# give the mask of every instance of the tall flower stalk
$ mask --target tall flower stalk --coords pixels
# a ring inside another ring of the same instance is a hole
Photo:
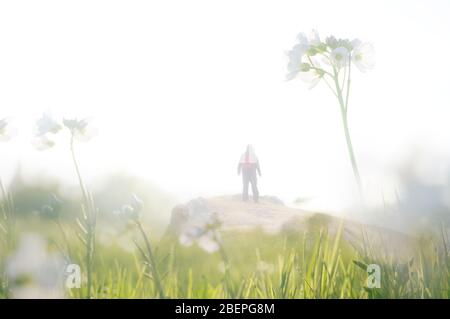
[[[314,29],[308,38],[302,32],[297,36],[298,42],[288,53],[289,60],[287,80],[291,80],[297,77],[310,84],[310,88],[315,87],[319,82],[323,82],[338,100],[346,143],[348,153],[354,176],[359,192],[361,199],[363,198],[363,185],[352,142],[349,128],[348,113],[351,79],[351,70],[352,62],[362,73],[374,66],[374,50],[372,45],[368,43],[363,43],[357,39],[351,41],[348,39],[337,39],[333,36],[327,37],[325,41],[321,41],[320,36]]]
[[[82,214],[81,218],[77,218],[77,222],[79,229],[78,236],[85,248],[85,255],[84,260],[86,268],[87,278],[86,298],[90,299],[93,295],[93,275],[96,234],[96,229],[98,209],[96,207],[91,193],[87,190],[81,174],[75,150],[75,140],[88,141],[95,135],[95,131],[89,126],[89,122],[86,118],[81,120],[75,119],[63,119],[62,124],[70,132],[70,152],[77,177],[83,200],[81,206]],[[34,142],[36,149],[43,150],[53,147],[54,143],[49,137],[49,135],[58,133],[62,127],[59,123],[52,118],[50,114],[45,114],[36,122],[36,138]]]

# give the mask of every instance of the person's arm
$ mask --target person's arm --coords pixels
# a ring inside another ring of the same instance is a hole
[[[240,175],[242,167],[242,163],[239,162],[238,167],[238,175]]]
[[[259,175],[261,178],[261,171],[259,161],[258,161],[256,165],[256,168]]]

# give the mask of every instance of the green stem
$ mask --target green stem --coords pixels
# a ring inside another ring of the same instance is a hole
[[[344,132],[346,140],[348,153],[350,158],[351,163],[355,179],[358,187],[360,198],[363,199],[363,194],[362,183],[352,144],[348,124],[346,107],[346,103],[345,103],[342,95],[342,91],[339,85],[339,83],[336,68],[332,68],[334,69],[334,80],[336,88],[338,101],[339,101],[342,121],[343,125]],[[347,89],[347,102],[348,98],[349,87]],[[350,83],[350,73],[348,76],[348,80]]]
[[[347,89],[345,103],[345,114],[347,117],[348,110],[348,106],[349,96],[351,80],[351,56],[349,56],[348,76],[347,83]]]
[[[331,77],[333,77],[332,74],[327,71],[316,67],[310,56],[308,54],[308,59],[312,67],[312,69],[317,70],[315,71],[320,71],[324,72],[323,79],[326,84],[335,96],[337,97],[337,95],[336,93],[328,82],[325,76],[327,75]]]
[[[76,158],[74,148],[74,136],[72,132],[70,144],[71,153],[77,176],[78,177],[79,185],[81,189],[84,202],[87,209],[88,203],[88,199],[87,194],[80,172],[78,164]]]
[[[161,281],[154,256],[153,253],[150,242],[144,230],[140,221],[136,221],[136,223],[141,234],[144,240],[146,247],[151,270],[152,272],[153,278],[159,295],[161,299],[165,299],[165,294],[162,285]]]
[[[72,131],[70,145],[71,152],[73,161],[78,179],[80,188],[82,193],[84,204],[84,208],[86,219],[86,225],[87,235],[85,246],[86,244],[86,259],[87,281],[87,294],[86,298],[89,299],[92,297],[92,275],[93,257],[95,246],[95,212],[91,211],[91,209],[94,209],[90,204],[87,192],[82,179],[77,160],[75,155],[74,146],[74,136]]]
[[[61,222],[60,217],[58,216],[55,221],[56,224],[59,229],[65,243],[67,254],[66,254],[67,256],[65,257],[69,258],[73,255],[72,254],[69,242],[68,237]]]

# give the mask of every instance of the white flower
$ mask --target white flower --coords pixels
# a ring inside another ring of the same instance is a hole
[[[183,208],[180,208],[180,215],[183,218],[178,218],[180,223],[177,226],[177,232],[179,236],[179,243],[185,246],[190,246],[195,243],[207,252],[211,253],[220,249],[220,237],[218,231],[221,224],[216,213],[211,211],[211,208],[206,200],[200,198],[189,201]]]
[[[308,37],[303,33],[304,32],[298,34],[297,39],[300,45],[304,46],[307,50],[308,49],[312,46],[316,46],[320,44],[321,42],[319,34],[316,29],[312,29]]]
[[[179,243],[185,246],[192,246],[193,243],[197,243],[202,249],[209,253],[215,252],[219,250],[219,244],[213,232],[208,230],[204,227],[191,225],[191,226],[185,229],[181,234],[179,238]]]
[[[304,82],[305,82],[309,84],[309,89],[311,89],[315,87],[320,81],[323,76],[323,72],[322,74],[319,70],[313,69],[312,69],[307,72],[301,72],[299,75],[300,79]]]
[[[134,209],[136,211],[140,212],[142,209],[144,205],[144,202],[135,194],[132,195],[132,200],[131,205]]]
[[[343,67],[347,65],[349,61],[349,52],[346,48],[342,47],[338,47],[331,52],[330,57],[331,60],[334,65],[339,68]]]
[[[65,264],[63,258],[59,255],[55,253],[48,253],[46,241],[41,236],[33,234],[23,235],[18,249],[7,259],[6,266],[6,272],[13,297],[21,299],[34,298],[64,298],[64,284]]]
[[[360,39],[356,38],[350,42],[353,49],[354,49],[362,44],[362,41]]]
[[[2,118],[4,119],[0,119],[0,141],[4,142],[8,141],[16,135],[17,135],[15,128],[12,128],[10,124],[10,120],[7,118]]]
[[[41,136],[36,137],[32,140],[32,144],[37,150],[41,151],[46,150],[53,147],[56,144],[45,135],[43,135]]]
[[[94,128],[90,125],[91,119],[87,118],[79,120],[77,119],[63,119],[63,122],[64,126],[68,128],[75,138],[81,141],[88,141],[97,135],[97,132],[95,128]]]
[[[286,77],[287,81],[294,79],[299,73],[303,71],[303,56],[308,53],[310,49],[321,44],[320,37],[316,30],[312,30],[308,38],[304,33],[299,33],[297,37],[298,42],[291,50],[287,52],[288,60],[289,58],[287,67],[288,73]]]
[[[41,208],[40,212],[42,217],[47,218],[53,219],[59,217],[61,212],[62,202],[56,195],[52,193],[49,197],[49,199],[48,203],[44,204]]]
[[[324,74],[319,63],[317,61],[315,62],[314,63],[315,67],[313,68],[308,68],[308,70],[301,71],[299,74],[299,78],[304,82],[309,84],[309,89],[313,88],[319,83],[322,78]]]
[[[179,241],[182,245],[186,246],[190,246],[195,243],[208,253],[212,253],[218,251],[220,247],[220,239],[217,230],[219,228],[220,224],[216,216],[214,215],[208,218],[204,219],[198,219],[189,221],[183,228],[179,237]]]
[[[44,113],[41,118],[37,120],[36,125],[36,136],[42,136],[51,133],[55,134],[56,133],[61,129],[61,126],[58,122],[53,119],[50,113]]]
[[[195,243],[208,253],[212,253],[218,251],[220,247],[219,242],[220,239],[217,230],[220,226],[220,223],[216,215],[211,215],[207,217],[203,216],[200,218],[194,218],[186,223],[181,231],[180,237],[179,239],[181,244],[185,246],[190,246]]]
[[[120,210],[114,212],[114,214],[115,214],[121,218],[126,221],[137,220],[139,219],[139,212],[136,211],[131,205],[127,204],[125,205],[123,205]]]
[[[36,149],[41,151],[46,150],[54,146],[55,143],[47,136],[50,134],[55,134],[61,129],[61,125],[57,121],[53,119],[50,113],[44,113],[41,118],[36,121],[35,133],[35,137],[32,142],[32,144]]]
[[[375,64],[375,51],[373,46],[369,43],[362,43],[359,41],[354,43],[354,48],[352,54],[352,61],[361,72],[364,72],[368,70],[373,68]]]
[[[326,44],[329,48],[334,49],[338,47],[338,41],[335,37],[331,35],[332,36],[327,37],[325,41]]]
[[[122,207],[119,211],[115,211],[114,213],[125,220],[135,220],[135,221],[139,220],[140,214],[142,210],[143,206],[143,202],[137,195],[133,194],[132,199],[130,204],[123,205]]]
[[[308,50],[308,46],[300,43],[300,44],[295,45],[292,50],[291,50],[287,53],[289,61],[287,67],[288,73],[286,77],[287,81],[294,79],[301,70],[302,60],[302,58],[307,51]]]
[[[309,44],[313,46],[316,46],[320,44],[321,42],[319,34],[317,30],[313,29],[314,30],[311,30],[309,38]]]

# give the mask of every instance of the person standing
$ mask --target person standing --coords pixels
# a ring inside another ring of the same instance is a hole
[[[259,199],[259,193],[257,185],[257,173],[261,178],[261,173],[259,161],[256,155],[253,147],[249,144],[244,152],[241,157],[238,166],[238,175],[242,174],[243,187],[242,198],[243,202],[248,200],[248,192],[249,184],[251,184],[252,190],[253,199],[256,204]]]

